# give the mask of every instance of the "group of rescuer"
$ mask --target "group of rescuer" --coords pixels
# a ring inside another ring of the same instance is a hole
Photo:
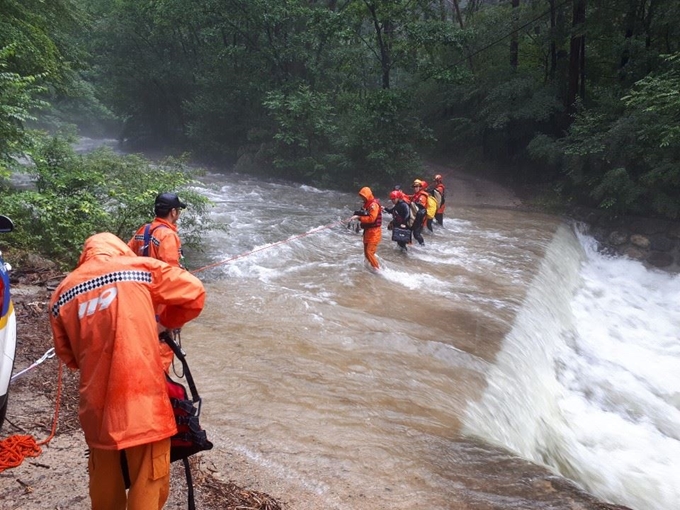
[[[403,251],[407,251],[407,245],[411,243],[413,237],[421,247],[425,244],[421,233],[426,226],[432,232],[434,222],[443,227],[446,189],[441,174],[436,174],[432,187],[428,187],[428,183],[420,179],[415,179],[412,184],[413,194],[407,195],[402,191],[400,186],[395,186],[389,197],[392,202],[392,207],[382,207],[369,187],[362,187],[358,194],[363,200],[363,206],[361,210],[355,211],[350,221],[359,220],[363,233],[364,256],[374,270],[380,270],[379,262],[376,256],[377,247],[381,240],[382,212],[389,213],[393,218],[387,227],[392,233],[392,238]]]
[[[127,244],[111,233],[99,233],[87,238],[77,266],[56,288],[50,302],[50,318],[56,353],[67,366],[80,371],[79,394],[79,418],[89,450],[89,493],[93,510],[135,510],[162,509],[169,495],[171,437],[177,433],[176,419],[168,396],[165,379],[173,354],[159,339],[159,334],[178,329],[201,313],[205,300],[205,290],[200,280],[184,269],[181,244],[177,231],[177,221],[186,206],[175,193],[160,193],[155,200],[155,220],[139,228]],[[383,208],[368,186],[358,191],[364,206],[350,218],[359,221],[363,231],[364,256],[373,269],[380,269],[376,251],[381,238],[382,214],[386,212],[394,217],[388,226],[401,249],[406,251],[412,236],[423,246],[422,229],[426,227],[432,230],[432,222],[443,225],[445,190],[441,175],[435,175],[432,189],[419,178],[412,182],[413,195],[405,195],[398,186],[389,194],[393,207]]]

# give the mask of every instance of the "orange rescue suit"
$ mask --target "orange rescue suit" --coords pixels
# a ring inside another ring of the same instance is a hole
[[[371,190],[367,187],[363,187],[358,194],[364,199],[364,207],[369,215],[359,217],[360,223],[364,229],[363,238],[364,243],[369,244],[378,244],[381,240],[381,230],[380,226],[367,226],[376,224],[381,213],[381,208],[379,203],[375,200]]]
[[[56,353],[71,368],[80,370],[79,394],[80,400],[79,416],[87,444],[92,448],[119,450],[168,438],[176,433],[175,419],[168,395],[160,356],[155,307],[161,304],[166,305],[160,317],[160,323],[169,328],[179,328],[199,315],[204,306],[205,291],[201,282],[187,271],[148,257],[138,257],[115,234],[101,233],[90,237],[86,242],[77,268],[66,277],[53,293],[50,303],[50,317]]]
[[[181,242],[177,232],[177,226],[164,219],[156,217],[151,224],[150,229],[150,236],[147,256],[164,261],[174,266],[180,267],[182,255]],[[138,255],[143,255],[144,245],[144,235],[146,224],[141,226],[131,239],[127,243],[131,250]]]

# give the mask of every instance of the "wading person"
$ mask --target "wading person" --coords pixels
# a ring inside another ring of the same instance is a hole
[[[439,203],[439,207],[434,217],[435,220],[438,225],[443,226],[443,219],[445,208],[445,197],[446,189],[443,183],[441,174],[434,175],[434,183],[433,194]]]
[[[427,198],[427,193],[423,191],[422,181],[418,179],[415,179],[411,186],[415,193],[410,197],[410,203],[412,208],[416,209],[415,215],[415,219],[412,226],[413,237],[417,240],[420,246],[424,246],[424,240],[422,236],[422,230],[427,220],[426,216]]]
[[[168,328],[178,328],[199,315],[204,305],[205,293],[202,283],[187,271],[147,257],[137,257],[122,240],[109,233],[99,233],[87,239],[77,267],[58,286],[50,299],[50,319],[56,353],[67,366],[80,371],[79,392],[79,418],[89,450],[89,493],[93,510],[160,510],[168,498],[170,470],[170,438],[178,431],[169,398],[158,346],[158,334]],[[155,305],[166,305],[156,322]]]
[[[425,195],[425,206],[427,211],[426,213],[425,224],[430,232],[434,232],[433,225],[434,216],[436,212],[436,205],[431,208],[430,201],[431,194],[426,181],[422,181],[421,188],[421,193]],[[430,215],[430,208],[432,213]]]
[[[364,202],[362,210],[354,212],[351,220],[359,219],[361,227],[364,231],[363,235],[364,253],[366,259],[374,270],[379,270],[379,263],[375,254],[381,239],[382,209],[379,203],[374,197],[370,187],[363,187],[358,193]]]
[[[390,192],[390,199],[394,205],[390,208],[384,208],[385,213],[392,215],[393,219],[388,226],[388,230],[393,231],[393,239],[403,251],[407,251],[407,245],[410,241],[411,234],[408,225],[409,216],[410,212],[408,203],[404,199],[405,197],[402,191],[397,190]],[[404,234],[402,239],[402,234]]]

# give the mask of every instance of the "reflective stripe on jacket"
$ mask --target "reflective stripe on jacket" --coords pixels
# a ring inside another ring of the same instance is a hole
[[[122,241],[111,233],[95,234],[87,240],[77,268],[64,279],[54,292],[50,301],[50,317],[56,353],[71,368],[80,369],[80,399],[79,416],[87,444],[94,448],[118,450],[171,437],[176,431],[175,420],[168,396],[160,355],[155,310],[156,305],[166,304],[159,321],[169,328],[178,328],[199,315],[204,305],[205,293],[202,283],[187,271],[147,257],[137,257]]]
[[[150,236],[148,244],[148,252],[147,256],[166,262],[174,266],[180,267],[182,255],[181,242],[177,232],[177,226],[164,219],[156,217],[151,224],[150,229]],[[138,255],[143,255],[145,245],[144,234],[146,225],[142,225],[134,235],[127,243],[131,250]]]

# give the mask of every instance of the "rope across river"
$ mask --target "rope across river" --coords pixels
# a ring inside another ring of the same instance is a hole
[[[338,220],[323,226],[315,228],[309,231],[271,244],[265,245],[243,253],[190,271],[193,274],[207,270],[233,261],[250,255],[257,252],[294,241],[330,228],[341,223],[346,223],[349,219]]]
[[[49,443],[54,437],[56,432],[61,399],[63,366],[60,360],[58,371],[58,379],[55,410],[50,434],[45,440],[38,442],[30,435],[17,435],[11,436],[4,440],[0,441],[0,473],[7,469],[19,466],[26,457],[38,457],[42,452],[41,447]],[[325,230],[342,223],[346,223],[348,219],[335,221],[331,223],[271,244],[265,245],[229,258],[192,270],[191,274],[201,272],[276,246],[288,243]],[[36,368],[45,361],[56,356],[52,347],[40,358],[26,368],[15,374],[10,378],[13,380]]]

